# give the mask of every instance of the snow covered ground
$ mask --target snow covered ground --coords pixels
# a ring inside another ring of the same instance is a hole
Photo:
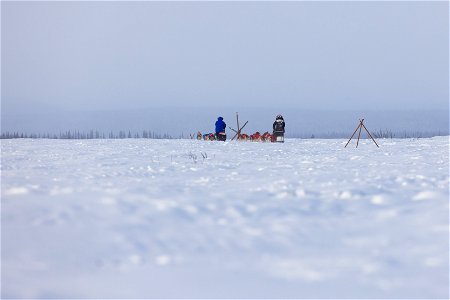
[[[220,142],[188,140],[1,140],[2,298],[250,298],[321,298],[449,298],[449,136],[430,139],[379,140],[380,149],[367,139],[356,149],[354,142],[344,149],[345,140],[288,139],[285,144]]]

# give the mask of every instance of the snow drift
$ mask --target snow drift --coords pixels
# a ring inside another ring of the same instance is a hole
[[[448,298],[449,270],[449,222],[448,218],[449,174],[449,137],[437,137],[429,139],[379,140],[380,149],[365,139],[356,150],[354,142],[344,149],[345,140],[309,140],[287,139],[285,144],[224,142],[210,142],[191,140],[2,140],[1,208],[2,230],[2,298],[201,298],[314,298]]]

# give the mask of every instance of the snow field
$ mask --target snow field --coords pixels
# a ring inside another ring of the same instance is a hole
[[[379,140],[380,149],[369,140],[362,140],[356,150],[354,141],[345,149],[346,140],[289,139],[283,144],[240,142],[211,142],[192,140],[34,140],[28,139],[2,140],[1,208],[2,230],[2,297],[7,298],[266,298],[321,298],[449,298],[449,137],[436,137],[429,139],[399,139]]]

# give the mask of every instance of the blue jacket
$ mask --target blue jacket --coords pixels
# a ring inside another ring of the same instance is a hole
[[[223,132],[224,132],[226,127],[226,123],[224,122],[222,117],[219,117],[215,124],[215,131],[216,133]]]

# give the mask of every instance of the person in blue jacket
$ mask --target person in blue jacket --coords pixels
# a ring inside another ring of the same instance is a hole
[[[215,131],[217,140],[224,141],[226,140],[225,127],[226,129],[226,123],[224,122],[222,117],[218,117],[218,119],[215,123]]]

